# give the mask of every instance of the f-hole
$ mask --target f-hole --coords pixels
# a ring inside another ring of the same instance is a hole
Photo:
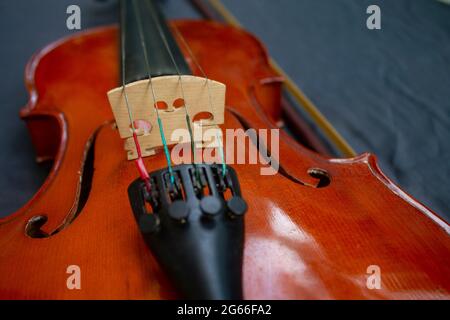
[[[326,170],[318,168],[312,168],[308,170],[308,174],[312,177],[318,179],[319,181],[315,187],[317,188],[321,188],[326,187],[330,184],[331,180],[330,176]]]
[[[310,176],[314,178],[320,180],[315,184],[313,185],[302,181],[296,177],[290,174],[283,166],[280,159],[279,166],[279,173],[288,179],[294,182],[308,187],[319,188],[327,187],[331,182],[331,177],[329,173],[325,169],[317,168],[310,168],[307,172]],[[236,118],[246,131],[251,127],[247,121],[235,111],[231,109],[231,112]],[[258,152],[263,148],[268,148],[259,141],[253,141],[258,147]],[[270,157],[270,151],[266,150],[267,155]]]
[[[81,173],[81,178],[78,186],[79,190],[78,197],[75,201],[76,207],[67,213],[68,219],[57,228],[50,232],[46,232],[41,229],[48,220],[48,216],[44,214],[34,216],[27,221],[25,228],[25,234],[32,238],[47,238],[61,231],[71,224],[78,216],[82,211],[88,201],[92,185],[93,177],[95,169],[94,166],[94,148],[97,135],[101,128],[111,125],[111,121],[98,127],[86,144],[85,149],[85,155],[80,169]]]
[[[44,238],[49,237],[49,234],[41,230],[41,227],[46,223],[48,219],[47,216],[43,215],[37,215],[39,216],[34,216],[28,220],[28,221],[25,228],[25,233],[29,236],[33,238]]]

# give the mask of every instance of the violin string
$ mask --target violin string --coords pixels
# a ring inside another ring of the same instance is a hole
[[[123,24],[121,38],[121,55],[122,73],[121,77],[122,83],[122,89],[125,100],[126,107],[132,131],[134,143],[136,148],[137,155],[137,159],[135,161],[140,177],[144,181],[147,191],[150,192],[151,188],[149,175],[144,163],[142,156],[141,150],[137,135],[132,112],[126,89],[125,76],[126,71],[125,62],[125,50],[126,22],[126,6],[124,6],[122,13]]]
[[[157,106],[157,101],[155,91],[153,85],[151,73],[151,69],[149,63],[146,44],[144,36],[142,22],[140,14],[137,9],[136,0],[133,0],[132,3],[137,21],[140,40],[145,61],[149,80],[149,85],[151,89],[154,104],[153,106],[156,113],[159,130],[162,141],[169,172],[170,180],[173,186],[175,181],[172,167],[171,160],[166,138],[165,137],[162,120],[161,120]]]
[[[172,28],[175,32],[177,36],[181,41],[183,45],[187,50],[189,55],[192,59],[194,63],[200,71],[205,79],[205,83],[208,91],[209,105],[212,115],[214,115],[213,108],[211,91],[208,77],[206,73],[191,49],[191,48],[180,31],[176,25],[172,25]],[[216,130],[216,139],[219,145],[218,147],[222,163],[222,173],[224,177],[226,174],[226,166],[222,141],[219,136]]]
[[[193,137],[193,133],[191,125],[191,122],[188,109],[188,105],[185,97],[183,85],[182,78],[178,65],[175,60],[174,56],[162,29],[160,24],[158,23],[158,19],[156,15],[152,9],[151,11],[150,5],[148,1],[146,1],[147,5],[152,16],[152,19],[156,26],[158,30],[159,35],[162,40],[174,66],[176,70],[178,77],[178,81],[183,100],[185,113],[185,118],[191,142],[191,150],[193,157],[193,162],[194,168],[196,175],[197,181],[200,181],[199,171],[196,162],[195,143]]]

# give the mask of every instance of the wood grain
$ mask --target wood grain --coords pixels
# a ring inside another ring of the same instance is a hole
[[[30,129],[38,159],[55,158],[51,173],[35,197],[19,211],[0,221],[0,299],[161,299],[178,297],[142,240],[133,217],[126,192],[127,187],[138,176],[134,164],[126,160],[122,141],[116,129],[111,126],[113,116],[105,93],[118,84],[118,34],[115,26],[88,31],[58,42],[35,55],[27,67],[26,78],[31,97],[28,105],[21,114]],[[247,212],[243,271],[244,297],[250,299],[450,299],[450,228],[441,218],[396,187],[380,170],[373,155],[364,154],[352,159],[328,159],[308,150],[281,131],[279,162],[282,169],[276,175],[260,176],[261,165],[233,165],[239,177],[243,194],[250,208]],[[176,23],[209,77],[227,85],[225,118],[221,129],[256,128],[275,128],[280,114],[280,82],[268,63],[266,52],[258,40],[244,31],[209,22],[180,21]],[[90,145],[94,152],[92,180],[87,200],[80,211],[79,200],[84,167]],[[48,237],[32,238],[25,233],[25,226],[32,217],[44,215],[49,219],[41,228]],[[78,265],[81,269],[81,290],[69,290],[66,286],[68,265]],[[380,290],[370,290],[366,285],[369,265],[378,265],[381,270],[382,286]],[[329,186],[317,188],[317,179],[309,174],[311,167],[326,170],[331,180]],[[164,154],[159,153],[145,159],[148,170],[154,170],[165,167]],[[244,144],[236,144],[235,151],[244,148]],[[201,74],[192,65],[194,74]]]

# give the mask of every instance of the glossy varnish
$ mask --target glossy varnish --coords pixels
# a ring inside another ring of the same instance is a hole
[[[114,26],[81,33],[51,45],[33,57],[26,69],[26,81],[31,98],[21,115],[29,127],[39,161],[54,159],[54,165],[46,181],[34,198],[17,212],[0,221],[0,298],[65,299],[140,299],[177,298],[176,293],[146,247],[134,220],[128,200],[127,186],[138,177],[134,163],[127,161],[122,141],[112,123],[113,118],[106,95],[107,90],[117,87],[119,81],[118,32]],[[260,176],[260,165],[233,165],[238,174],[243,194],[249,206],[246,221],[243,282],[245,298],[306,299],[367,299],[450,298],[450,227],[431,211],[403,192],[381,173],[373,155],[365,154],[353,159],[327,159],[306,149],[282,132],[280,136],[280,170],[277,175]],[[265,50],[255,38],[243,31],[217,24],[204,22],[181,21],[176,23],[210,78],[227,84],[225,123],[222,128],[274,128],[280,116],[280,79],[269,67]],[[81,269],[81,290],[68,290],[66,268],[77,264]],[[367,270],[370,265],[379,266],[381,273],[381,290],[367,289]],[[145,159],[147,168],[152,171],[166,166],[163,153]],[[310,174],[314,168],[331,179],[327,186],[317,187],[318,180]],[[89,160],[89,148],[93,148],[93,170],[91,174],[83,173],[92,166]],[[38,223],[41,215],[48,218],[39,231]],[[191,64],[194,74],[201,75],[195,66]]]

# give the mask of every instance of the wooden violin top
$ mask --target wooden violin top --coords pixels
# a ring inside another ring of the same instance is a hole
[[[26,68],[26,83],[30,93],[30,101],[20,114],[29,128],[39,161],[54,159],[54,165],[46,181],[34,198],[15,214],[0,220],[0,298],[43,299],[149,299],[179,297],[143,242],[132,215],[126,189],[137,176],[134,164],[126,160],[122,142],[113,123],[113,116],[105,93],[119,84],[118,30],[115,26],[84,32],[54,43],[35,55]],[[248,204],[245,225],[243,276],[244,299],[450,299],[450,227],[442,219],[398,188],[379,170],[374,155],[364,154],[352,159],[327,159],[305,148],[281,131],[279,149],[279,172],[274,175],[260,175],[261,164],[232,164],[238,175],[242,192]],[[227,85],[224,129],[274,129],[280,116],[280,97],[281,81],[269,66],[265,49],[257,39],[241,30],[215,23],[200,21],[177,21],[177,26],[210,78]],[[82,281],[81,290],[69,290],[66,285],[69,265],[80,266]],[[150,171],[165,167],[164,153],[160,152],[143,160]],[[381,274],[381,288],[370,288],[370,277],[374,271]],[[202,75],[195,65],[187,58],[194,75]],[[237,144],[234,151],[245,150],[243,145]]]

